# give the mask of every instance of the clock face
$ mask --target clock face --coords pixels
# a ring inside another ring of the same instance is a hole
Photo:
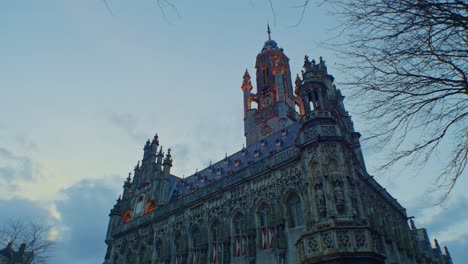
[[[265,108],[266,107],[268,106],[271,105],[272,102],[271,97],[266,97],[268,98],[265,98],[263,102]]]

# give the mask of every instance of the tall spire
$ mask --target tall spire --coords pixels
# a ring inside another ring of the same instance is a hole
[[[268,40],[271,41],[271,32],[270,27],[268,22],[267,24],[267,30],[268,36]]]

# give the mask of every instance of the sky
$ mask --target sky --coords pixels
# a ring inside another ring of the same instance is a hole
[[[338,86],[343,73],[339,70],[340,57],[323,43],[334,37],[338,18],[330,15],[326,6],[310,5],[298,25],[301,16],[300,1],[272,1],[274,8],[266,1],[173,0],[174,7],[166,4],[160,9],[154,0],[127,1],[123,0],[107,0],[110,12],[102,0],[17,0],[0,2],[0,210],[0,225],[17,218],[35,219],[54,227],[50,237],[58,242],[51,263],[89,264],[102,263],[106,249],[104,241],[109,211],[120,193],[125,178],[142,156],[143,144],[157,132],[162,146],[172,149],[174,162],[173,173],[180,176],[187,175],[241,149],[244,142],[241,83],[245,68],[254,73],[255,58],[267,37],[265,24],[270,23],[273,38],[285,51],[290,60],[292,74],[299,73],[305,54],[316,59],[322,55]],[[414,215],[417,226],[428,228],[429,235],[448,247],[456,264],[468,257],[468,201],[466,173],[460,179],[448,200],[440,206],[434,204],[440,194],[432,190],[440,169],[439,164],[449,155],[442,146],[424,169],[401,166],[382,174],[374,169],[385,159],[381,151],[363,142],[363,149],[369,172],[407,209],[408,215]],[[353,117],[356,129],[364,134],[367,129],[352,103],[345,100],[346,107]]]

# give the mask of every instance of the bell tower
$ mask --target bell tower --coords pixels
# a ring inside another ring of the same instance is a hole
[[[271,33],[269,25],[268,28],[268,39],[265,43],[261,51],[257,56],[256,61],[256,81],[257,87],[256,94],[251,92],[252,88],[250,79],[250,75],[247,71],[244,75],[242,87],[244,95],[244,128],[247,146],[254,144],[259,140],[285,128],[298,120],[299,116],[294,109],[295,104],[289,64],[289,58],[284,54],[283,49],[278,47],[277,43],[271,39]],[[256,108],[251,104],[256,102]]]

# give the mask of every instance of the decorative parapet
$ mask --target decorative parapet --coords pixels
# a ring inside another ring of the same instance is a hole
[[[298,250],[300,263],[316,263],[312,261],[316,258],[322,259],[325,257],[332,258],[337,257],[341,257],[349,253],[358,254],[364,257],[368,254],[370,258],[379,258],[384,259],[382,243],[380,234],[368,227],[334,227],[302,235],[299,239],[296,244]]]
[[[321,125],[319,126],[315,126],[302,132],[300,135],[300,143],[303,144],[315,140],[319,138],[329,138],[331,137],[336,138],[341,137],[341,132],[336,125]]]
[[[324,118],[332,118],[332,116],[330,112],[329,111],[321,110],[314,110],[316,111],[312,111],[306,114],[302,117],[301,122],[302,124],[313,120],[315,119]]]

